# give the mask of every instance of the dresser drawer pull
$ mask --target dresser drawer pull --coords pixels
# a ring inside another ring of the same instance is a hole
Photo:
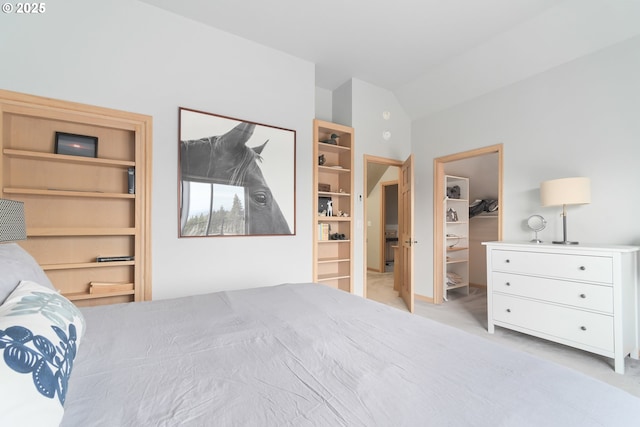
[[[511,286],[510,282],[506,282],[505,285],[507,286]]]
[[[588,329],[584,326],[582,326],[579,328],[583,331],[586,331]]]
[[[506,312],[510,313],[511,311],[512,310],[508,308],[507,310],[506,308]]]
[[[585,266],[581,266],[580,265],[579,270],[584,271],[586,270],[586,267]]]
[[[580,298],[585,299],[586,299],[586,294],[580,294]]]
[[[506,263],[510,263],[510,259],[506,259],[505,262]]]

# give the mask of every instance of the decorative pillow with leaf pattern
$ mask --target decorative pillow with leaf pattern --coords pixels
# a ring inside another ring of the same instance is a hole
[[[81,338],[85,329],[85,322],[81,313],[74,304],[54,290],[30,281],[21,281],[17,288],[11,293],[0,307],[0,403],[0,425],[58,426],[63,416],[63,408],[73,365]]]

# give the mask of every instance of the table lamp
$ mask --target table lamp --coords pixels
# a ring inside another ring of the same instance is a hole
[[[566,205],[589,204],[591,200],[590,191],[590,179],[585,177],[571,177],[546,181],[542,182],[540,186],[541,206],[562,206],[563,232],[563,241],[552,241],[556,244],[578,244],[578,241],[567,241],[567,216]]]

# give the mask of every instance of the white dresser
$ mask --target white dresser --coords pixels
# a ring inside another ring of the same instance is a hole
[[[624,358],[628,355],[635,359],[639,358],[638,279],[638,246],[616,246],[540,244],[520,242],[485,242],[487,249],[487,275],[488,333],[494,333],[496,325],[613,358],[616,373],[624,373]]]

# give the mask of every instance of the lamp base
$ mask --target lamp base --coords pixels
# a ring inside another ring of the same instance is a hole
[[[576,241],[568,241],[564,240],[566,241],[554,241],[551,243],[558,244],[573,245],[577,245],[580,243]]]

